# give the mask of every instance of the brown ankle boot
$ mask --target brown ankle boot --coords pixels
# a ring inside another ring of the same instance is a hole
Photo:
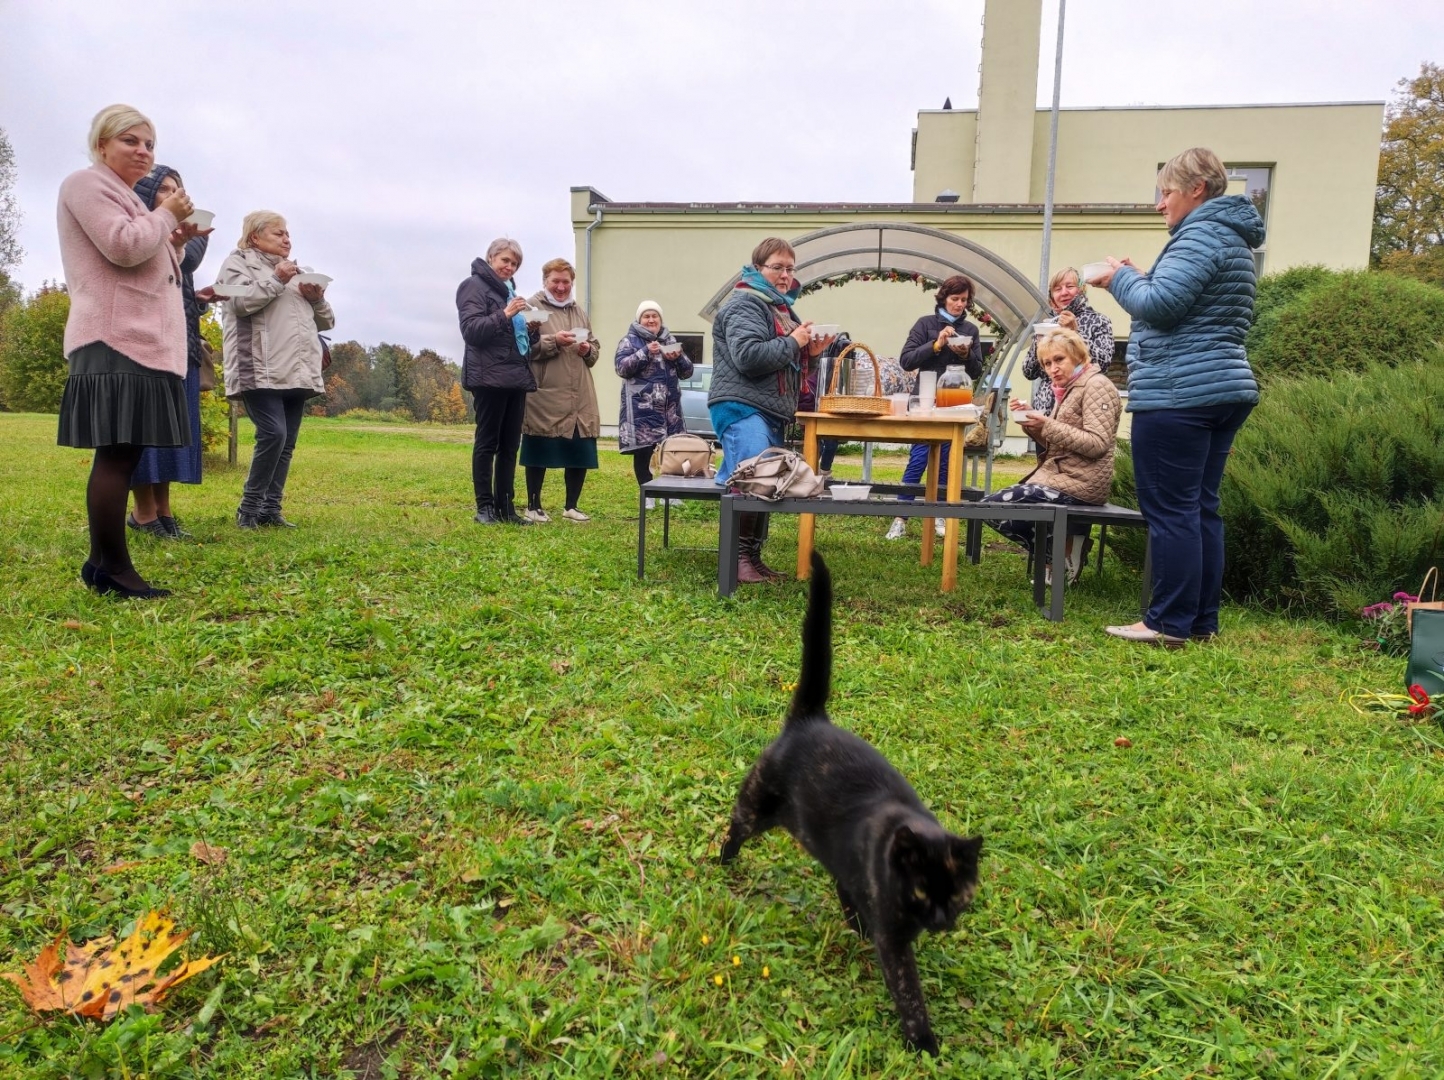
[[[767,583],[775,580],[768,569],[761,564],[760,555],[761,540],[759,536],[759,514],[753,513],[739,514],[738,525],[738,584]]]
[[[761,555],[761,541],[755,541],[752,548],[746,555],[756,572],[762,575],[764,579],[771,581],[781,581],[786,575],[767,566],[763,561]]]
[[[768,583],[772,580],[759,572],[748,553],[739,551],[737,566],[737,584],[753,584]]]

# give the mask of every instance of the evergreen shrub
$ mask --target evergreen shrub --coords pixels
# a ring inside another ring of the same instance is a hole
[[[1321,614],[1350,615],[1399,591],[1415,589],[1429,566],[1444,562],[1444,354],[1437,350],[1423,363],[1372,366],[1360,374],[1338,373],[1329,378],[1280,379],[1271,384],[1236,439],[1220,493],[1226,532],[1225,589],[1232,598],[1273,607],[1298,607]],[[1125,443],[1120,443],[1112,500],[1136,507],[1131,456]],[[1119,547],[1133,561],[1141,557],[1142,540],[1119,536]]]
[[[1249,359],[1261,384],[1283,375],[1330,376],[1341,371],[1360,372],[1374,364],[1413,364],[1432,354],[1444,339],[1444,288],[1392,274],[1367,271],[1331,272],[1319,267],[1302,267],[1263,280],[1260,285],[1260,304],[1256,304],[1254,325],[1246,342]]]
[[[0,325],[0,392],[8,409],[19,412],[58,413],[68,368],[63,345],[64,332],[71,302],[65,289],[47,284],[31,297],[8,308]]]

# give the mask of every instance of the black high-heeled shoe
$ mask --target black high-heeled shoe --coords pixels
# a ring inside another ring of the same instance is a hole
[[[121,584],[101,569],[92,567],[92,580],[87,584],[100,595],[113,595],[122,599],[158,599],[172,595],[171,590],[149,586],[142,589],[134,589]]]
[[[82,566],[80,570],[80,578],[85,585],[89,588],[93,588],[97,569],[88,559]]]

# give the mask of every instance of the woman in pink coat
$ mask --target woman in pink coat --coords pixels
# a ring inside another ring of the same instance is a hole
[[[195,235],[197,226],[180,224],[194,209],[183,189],[171,194],[152,212],[131,189],[154,165],[155,132],[151,121],[129,105],[111,105],[96,115],[88,138],[92,167],[70,174],[61,185],[58,210],[60,249],[71,305],[63,342],[70,368],[60,407],[58,444],[94,450],[87,491],[90,553],[80,572],[83,582],[98,593],[142,600],[169,595],[167,590],[152,587],[134,568],[127,549],[125,520],[130,478],[145,446],[188,446],[190,435],[184,389],[187,354],[181,270],[171,234]]]

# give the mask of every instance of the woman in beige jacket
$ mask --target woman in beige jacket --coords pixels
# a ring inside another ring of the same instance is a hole
[[[598,357],[598,343],[591,333],[586,314],[571,296],[576,272],[566,259],[556,258],[543,265],[543,289],[528,299],[530,304],[548,316],[541,326],[540,345],[527,356],[538,388],[527,396],[519,460],[525,471],[528,504],[524,517],[533,524],[552,520],[542,507],[541,496],[547,468],[564,469],[565,495],[563,518],[580,524],[591,518],[577,507],[587,471],[598,468],[596,443],[600,428],[599,412],[591,369]]]
[[[237,527],[293,526],[281,513],[285,485],[307,398],[325,393],[322,371],[323,348],[318,334],[335,326],[334,312],[324,296],[325,284],[303,284],[297,280],[302,271],[291,258],[291,242],[285,218],[271,211],[255,211],[245,217],[239,247],[223,262],[216,284],[217,295],[226,297],[222,310],[224,326],[224,382],[227,396],[241,398],[257,432],[255,447],[236,520]]]
[[[1091,361],[1087,342],[1073,330],[1058,328],[1041,335],[1036,344],[1037,357],[1051,384],[1055,402],[1050,415],[1042,415],[1020,400],[1012,403],[1014,414],[1025,431],[1039,446],[1040,465],[1017,484],[989,495],[983,501],[1010,503],[1062,503],[1076,505],[1101,505],[1107,502],[1111,487],[1117,434],[1122,406],[1116,387]],[[1080,573],[1090,526],[1070,523],[1066,551],[1069,582],[1075,581]],[[1002,521],[993,526],[1002,534],[1033,552],[1034,532],[1032,521]]]

